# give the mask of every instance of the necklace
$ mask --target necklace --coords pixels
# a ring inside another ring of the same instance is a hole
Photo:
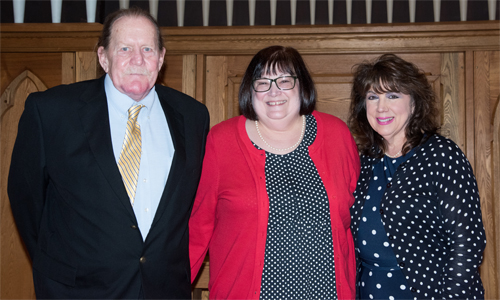
[[[391,158],[395,158],[399,156],[400,153],[401,155],[402,150],[399,151],[399,152],[394,155],[390,155],[387,153],[385,153],[385,155]]]
[[[259,136],[266,146],[272,150],[276,151],[283,152],[290,150],[298,146],[301,141],[302,141],[305,131],[306,120],[305,115],[302,115],[302,121],[303,119],[302,125],[301,134],[298,141],[293,145],[287,148],[282,149],[273,147],[268,143],[266,141],[263,137],[259,129],[257,120],[255,120],[255,124],[257,132]]]

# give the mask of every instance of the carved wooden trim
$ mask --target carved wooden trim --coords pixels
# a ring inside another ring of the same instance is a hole
[[[38,77],[28,70],[26,70],[18,76],[11,82],[2,95],[0,99],[1,103],[0,104],[0,119],[8,109],[16,104],[15,102],[17,98],[18,89],[25,80],[30,80],[36,87],[38,91],[42,91],[47,89],[47,88]],[[24,91],[26,94],[25,100],[29,93],[34,92],[31,90],[29,91]]]

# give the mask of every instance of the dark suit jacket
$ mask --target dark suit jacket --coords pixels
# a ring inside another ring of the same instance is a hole
[[[13,153],[8,186],[8,192],[17,226],[33,262],[35,290],[38,298],[52,299],[63,298],[137,299],[142,286],[144,298],[186,299],[191,297],[190,270],[188,247],[188,222],[201,171],[206,136],[209,128],[209,117],[206,107],[188,96],[167,87],[157,85],[156,90],[167,120],[175,148],[175,153],[168,179],[148,236],[144,243],[113,154],[107,105],[103,77],[99,79],[56,87],[43,92],[31,94],[26,101],[25,110],[20,120],[18,134]]]

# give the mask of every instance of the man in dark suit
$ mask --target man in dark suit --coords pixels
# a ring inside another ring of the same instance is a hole
[[[99,62],[107,74],[99,79],[56,87],[43,92],[31,94],[27,99],[12,157],[9,179],[8,192],[15,220],[33,263],[33,275],[37,299],[76,299],[88,298],[111,299],[186,299],[191,297],[190,270],[188,247],[188,221],[201,170],[206,136],[209,128],[209,117],[206,107],[187,95],[155,83],[164,60],[165,50],[157,23],[148,13],[138,9],[116,11],[106,19],[98,49]]]

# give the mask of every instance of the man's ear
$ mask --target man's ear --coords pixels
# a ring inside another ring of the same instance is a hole
[[[103,46],[100,46],[97,51],[99,62],[101,66],[106,73],[108,73],[109,68],[109,64],[107,55],[106,51]]]

